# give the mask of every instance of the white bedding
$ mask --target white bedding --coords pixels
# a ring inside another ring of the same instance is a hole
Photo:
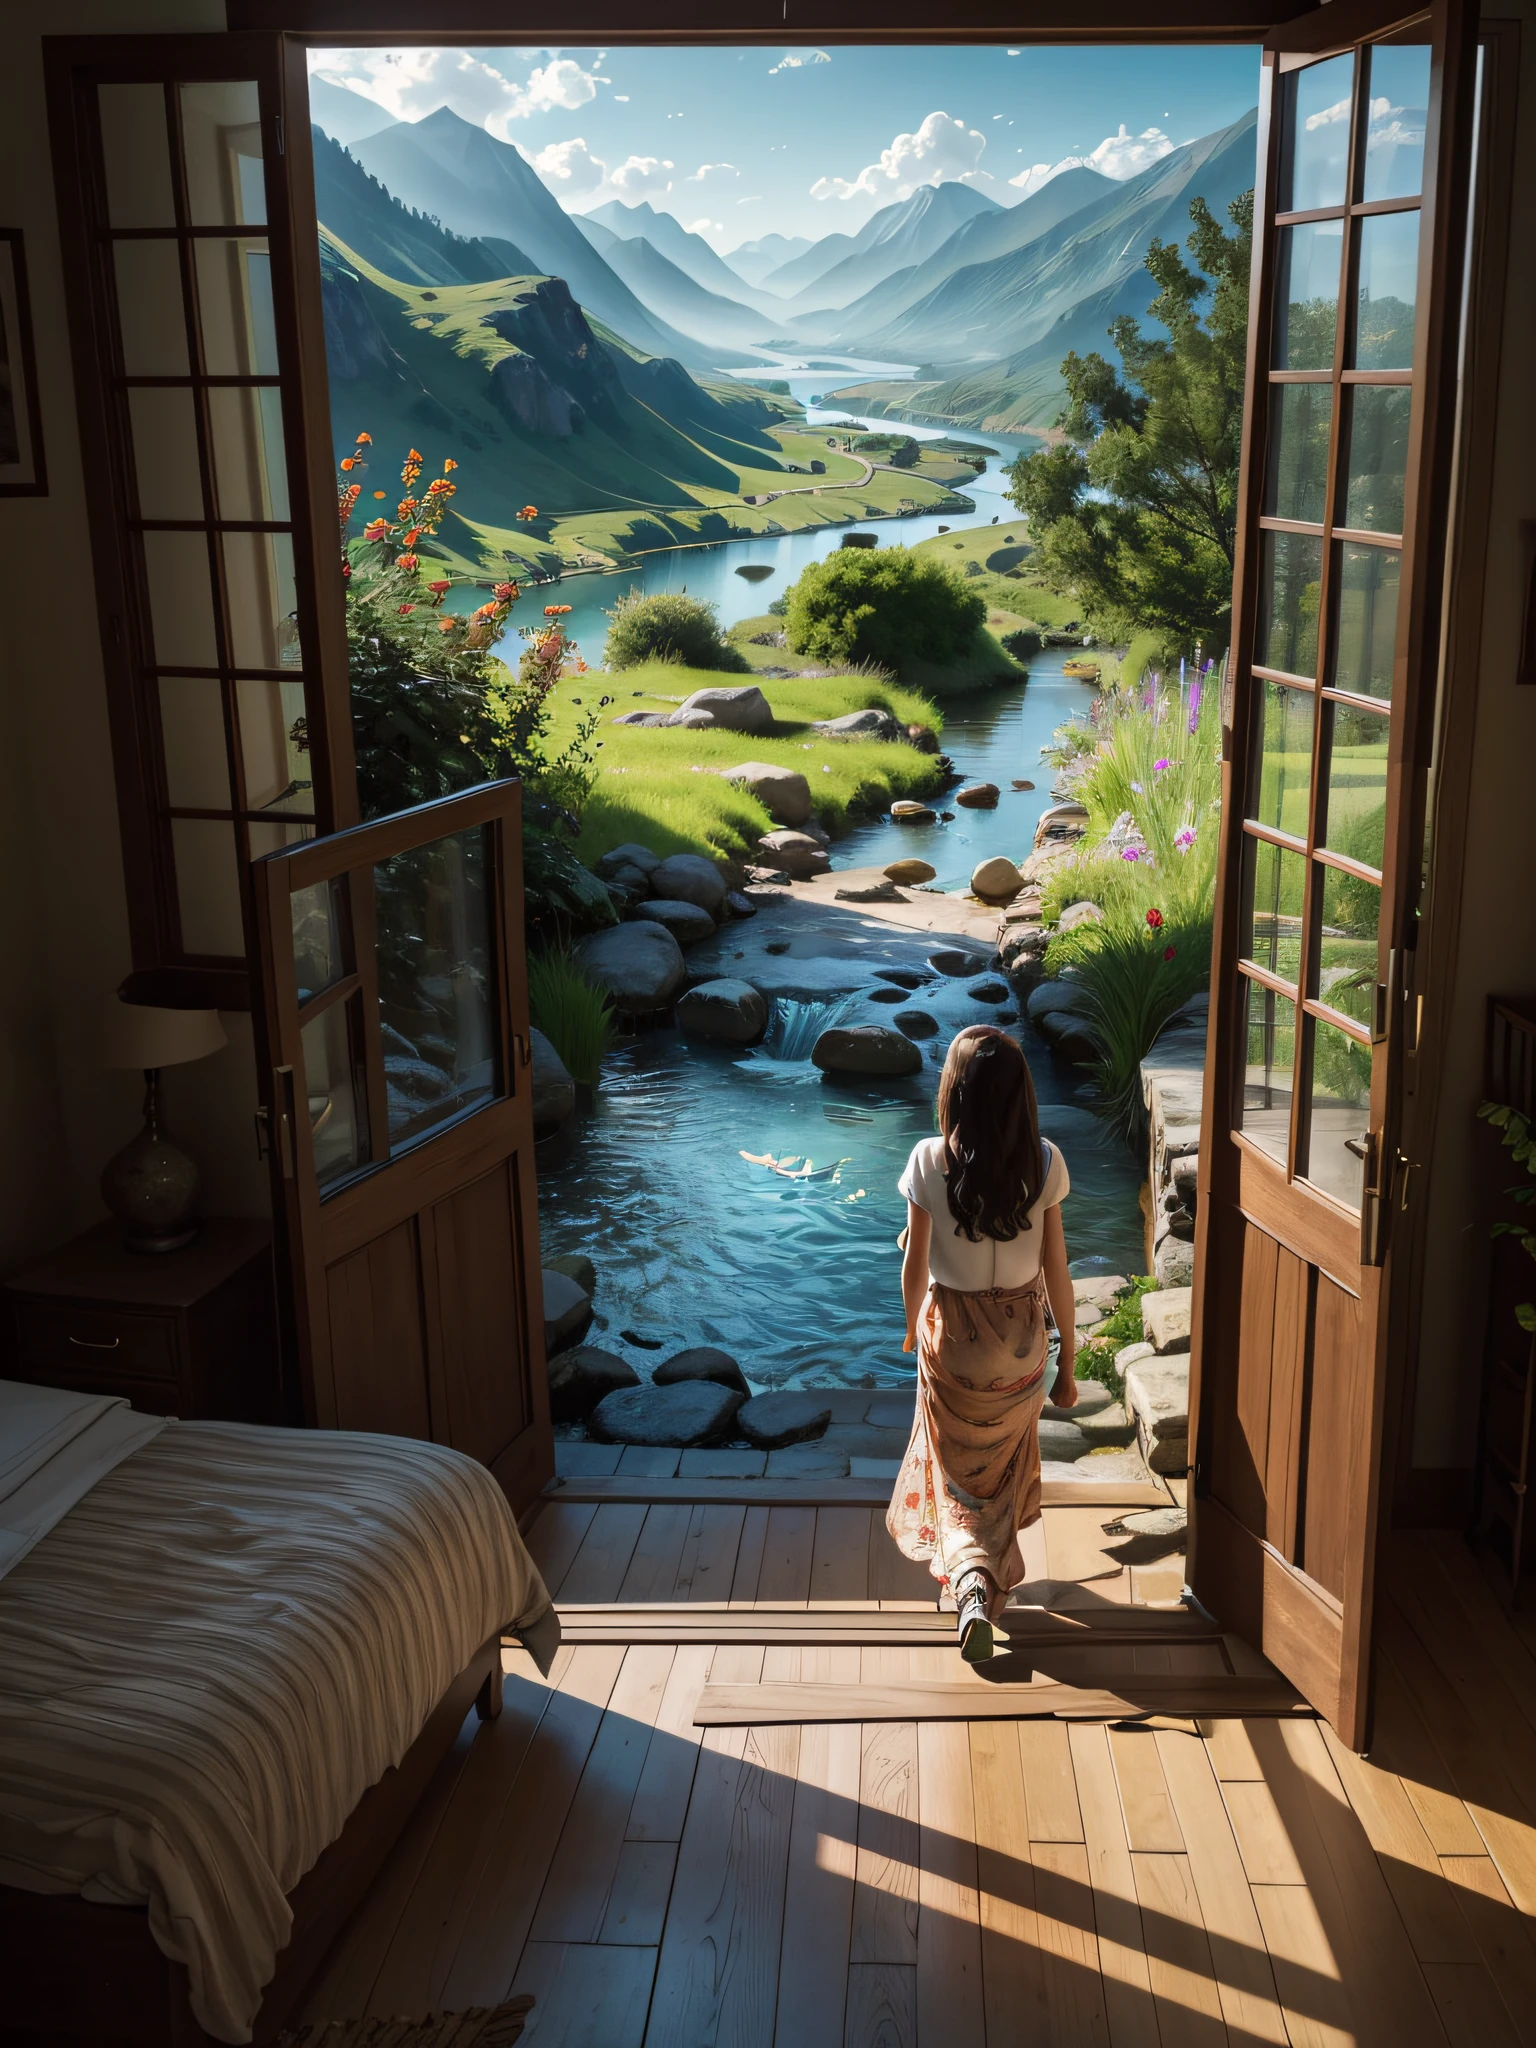
[[[450,1682],[496,1629],[535,1622],[550,1606],[499,1486],[475,1461],[436,1445],[371,1435],[170,1422],[99,1478],[0,1581],[0,1883],[148,1906],[151,1932],[164,1952],[188,1965],[195,2017],[218,2040],[244,2042],[292,1923],[286,1896],[338,1833],[365,1790],[404,1755]]]
[[[0,1580],[7,1574],[102,1476],[166,1427],[163,1417],[135,1412],[123,1397],[91,1396],[0,1379]]]

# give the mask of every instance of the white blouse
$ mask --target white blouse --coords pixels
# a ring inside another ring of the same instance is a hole
[[[897,1187],[910,1203],[926,1211],[933,1220],[929,1254],[929,1273],[936,1283],[966,1292],[1026,1286],[1040,1272],[1045,1213],[1067,1196],[1070,1186],[1067,1166],[1058,1148],[1044,1142],[1045,1177],[1042,1189],[1027,1211],[1031,1227],[1009,1241],[984,1237],[974,1243],[964,1235],[949,1209],[943,1163],[943,1138],[937,1134],[916,1144]]]

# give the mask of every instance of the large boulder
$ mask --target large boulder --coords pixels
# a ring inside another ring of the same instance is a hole
[[[588,1422],[588,1435],[599,1442],[679,1447],[718,1443],[733,1433],[735,1415],[744,1402],[741,1392],[706,1381],[690,1381],[669,1385],[643,1385],[609,1394],[593,1411]]]
[[[779,825],[800,827],[810,818],[812,806],[809,782],[805,775],[797,770],[772,763],[747,762],[712,771],[727,782],[741,784],[762,803]]]
[[[877,707],[870,707],[832,719],[814,722],[812,729],[826,737],[842,740],[874,739],[884,741],[896,741],[907,737],[905,730],[890,712]]]
[[[803,832],[785,829],[772,832],[759,839],[756,850],[767,865],[787,873],[795,880],[806,880],[830,870],[830,860],[823,846],[814,838]]]
[[[930,824],[936,821],[937,814],[930,806],[913,799],[898,799],[892,803],[890,813],[892,822],[905,825]]]
[[[937,872],[931,864],[920,859],[897,859],[882,870],[886,878],[901,886],[915,886],[934,881]]]
[[[677,1001],[676,1020],[684,1034],[741,1045],[754,1045],[764,1036],[769,1020],[768,1002],[749,981],[723,977],[696,985]]]
[[[548,1376],[552,1420],[560,1423],[584,1420],[598,1404],[611,1393],[641,1385],[640,1377],[623,1358],[594,1346],[580,1345],[562,1352],[549,1361]]]
[[[1159,1355],[1190,1350],[1192,1319],[1192,1288],[1185,1286],[1146,1293],[1141,1299],[1141,1313],[1144,1338]]]
[[[573,958],[591,981],[608,992],[616,1010],[625,1015],[649,1015],[669,1009],[686,978],[682,952],[675,937],[660,924],[639,919],[582,938],[573,950]]]
[[[999,904],[1011,901],[1023,888],[1023,879],[1016,865],[1006,857],[998,855],[989,858],[976,865],[971,877],[971,892],[985,902]]]
[[[595,865],[595,872],[605,881],[627,868],[634,869],[649,877],[661,863],[661,858],[650,849],[638,843],[629,842],[611,849],[599,858]]]
[[[570,1276],[551,1268],[545,1268],[542,1273],[543,1307],[546,1357],[580,1342],[592,1320],[593,1310],[591,1298]]]
[[[954,802],[964,808],[993,808],[998,804],[1000,795],[997,785],[987,782],[979,782],[962,787],[955,792]]]
[[[736,1428],[756,1449],[773,1450],[820,1437],[831,1423],[831,1409],[821,1403],[816,1395],[791,1390],[758,1395],[745,1403],[736,1415]]]
[[[708,687],[694,692],[668,719],[668,724],[696,729],[718,729],[757,734],[771,733],[774,727],[773,709],[757,685]]]
[[[657,923],[670,932],[681,946],[686,946],[715,935],[715,922],[708,911],[691,902],[673,899],[655,898],[636,904],[635,917]]]
[[[867,1025],[848,1027],[832,1027],[820,1033],[812,1052],[812,1063],[823,1072],[848,1075],[896,1077],[920,1073],[923,1059],[917,1045],[900,1032],[879,1026]]]
[[[535,1140],[539,1140],[550,1136],[561,1128],[573,1112],[576,1098],[575,1084],[551,1041],[538,1028],[531,1028],[529,1034],[531,1057],[531,1098]]]
[[[1132,1366],[1125,1376],[1125,1407],[1136,1426],[1139,1449],[1150,1470],[1160,1473],[1180,1473],[1188,1467],[1188,1388],[1189,1364],[1187,1359],[1158,1359]]]
[[[715,1347],[700,1346],[687,1348],[673,1355],[656,1367],[652,1378],[656,1385],[665,1386],[690,1382],[707,1382],[734,1390],[749,1397],[751,1389],[739,1364],[731,1355]]]
[[[727,882],[714,862],[700,855],[674,854],[658,864],[649,877],[653,894],[658,898],[688,902],[706,910],[713,917],[722,910],[727,892]]]
[[[1072,1015],[1081,1011],[1087,1006],[1088,992],[1081,983],[1059,979],[1041,983],[1031,993],[1025,1006],[1029,1020],[1038,1024],[1048,1014]]]
[[[616,725],[650,727],[666,726],[673,722],[672,716],[666,713],[641,710],[632,710],[615,717],[611,722]]]
[[[597,1281],[597,1272],[593,1260],[585,1254],[574,1253],[549,1257],[545,1269],[561,1273],[572,1279],[590,1297],[595,1296]]]

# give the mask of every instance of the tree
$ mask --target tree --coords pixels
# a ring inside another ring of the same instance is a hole
[[[1101,354],[1069,355],[1061,367],[1069,399],[1060,421],[1066,439],[1011,466],[1009,495],[1029,520],[1036,550],[1031,566],[1055,589],[1078,597],[1088,622],[1112,639],[1143,629],[1159,630],[1172,646],[1221,645],[1229,624],[1239,476],[1253,200],[1251,191],[1230,204],[1231,234],[1218,223],[1202,198],[1191,202],[1190,266],[1176,244],[1152,240],[1145,264],[1159,290],[1148,311],[1166,333],[1148,337],[1134,318],[1123,314],[1108,329],[1121,361],[1118,371]]]
[[[843,547],[822,560],[810,563],[787,593],[786,628],[790,648],[824,661],[865,661],[900,674],[905,661],[912,657],[939,664],[952,664],[968,651],[986,617],[986,603],[940,562],[900,547],[877,550]]]
[[[604,648],[604,665],[611,670],[626,670],[655,660],[697,669],[742,672],[749,667],[744,657],[722,634],[716,606],[678,593],[659,593],[646,597],[636,590],[623,596],[607,614],[610,624]]]

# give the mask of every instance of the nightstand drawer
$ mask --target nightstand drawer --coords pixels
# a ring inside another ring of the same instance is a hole
[[[21,1369],[67,1373],[76,1384],[100,1376],[175,1383],[180,1377],[174,1318],[60,1304],[20,1301],[14,1306]]]

